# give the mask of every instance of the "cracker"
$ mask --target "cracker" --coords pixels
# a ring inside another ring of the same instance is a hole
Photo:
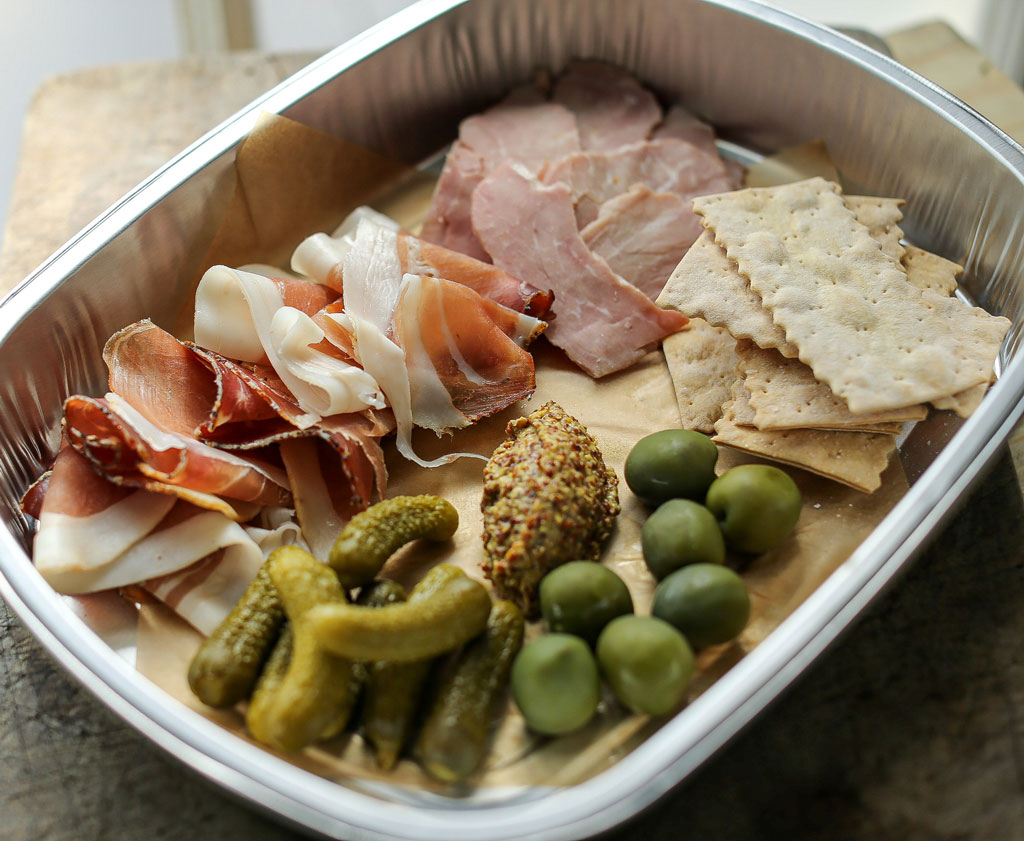
[[[723,416],[727,414],[734,424],[741,426],[754,428],[755,416],[754,411],[749,401],[749,392],[746,387],[741,371],[738,368],[731,389],[731,401],[724,405],[722,410]]]
[[[738,360],[735,351],[735,340],[725,329],[712,326],[702,319],[693,317],[686,329],[667,336],[661,343],[676,394],[682,428],[710,434],[714,431],[714,422],[721,417],[721,406],[731,399],[731,385],[737,379],[736,368]]]
[[[815,379],[810,368],[798,360],[786,359],[773,350],[759,348],[747,340],[737,343],[736,351],[746,387],[750,394],[749,401],[755,413],[755,426],[762,430],[797,428],[877,430],[890,431],[894,423],[897,433],[902,423],[924,419],[928,409],[923,405],[865,414],[853,414],[842,400],[835,396],[827,385]]]
[[[905,254],[905,248],[902,243],[903,232],[898,224],[903,218],[901,207],[904,202],[900,199],[879,197],[845,196],[844,201],[859,222],[867,227],[869,235],[879,243],[883,252],[896,260],[901,260]]]
[[[789,341],[800,348],[800,358],[858,414],[927,402],[990,380],[994,359],[1010,321],[910,284],[901,265],[885,254],[845,204],[835,185],[816,178],[774,188],[759,188],[694,198],[694,208],[769,310]]]
[[[963,268],[960,264],[911,245],[907,245],[902,260],[903,265],[907,273],[907,280],[920,289],[931,289],[939,294],[950,296],[954,294],[957,288],[957,278],[962,274]]]
[[[890,435],[843,431],[791,430],[764,432],[737,424],[730,403],[723,410],[723,416],[715,425],[716,434],[710,439],[717,443],[805,470],[847,485],[866,493],[874,492],[881,485],[881,475],[896,450],[895,439]]]
[[[797,348],[788,342],[782,330],[777,326],[746,278],[742,276],[708,232],[704,232],[689,250],[670,277],[657,300],[659,306],[677,310],[691,318],[703,318],[713,325],[727,328],[736,339],[750,339],[760,347],[778,349],[784,357],[798,356]],[[902,232],[896,223],[902,219],[901,200],[869,197],[848,197],[851,208],[882,246],[898,260],[903,255]]]
[[[988,389],[990,383],[984,383],[972,387],[962,392],[933,400],[931,404],[937,409],[955,411],[961,418],[967,418],[979,407]]]
[[[718,245],[710,232],[704,231],[687,252],[670,276],[657,300],[659,306],[679,311],[691,318],[702,318],[712,325],[726,328],[734,337],[750,339],[760,346],[778,349],[785,356],[797,356],[797,348],[786,341],[785,333],[773,323],[771,314],[762,306],[760,298]]]

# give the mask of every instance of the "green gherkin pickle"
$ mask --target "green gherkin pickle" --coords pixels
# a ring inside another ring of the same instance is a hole
[[[433,657],[456,648],[478,634],[485,627],[491,607],[490,595],[484,585],[468,576],[457,566],[441,564],[431,569],[413,590],[408,601],[375,609],[342,603],[326,604],[310,609],[308,620],[323,647],[339,656],[359,660],[408,662]]]
[[[496,702],[507,685],[512,662],[523,644],[524,620],[521,610],[511,602],[502,600],[494,603],[485,632],[465,647],[441,688],[438,697],[417,740],[415,753],[425,770],[433,777],[447,783],[459,782],[471,776],[480,766],[487,751]]]
[[[333,570],[298,547],[288,546],[273,551],[266,567],[272,583],[277,590],[289,621],[292,641],[290,657],[282,675],[279,663],[255,689],[245,720],[255,739],[285,752],[299,750],[317,739],[340,732],[351,713],[358,689],[355,666],[351,660],[333,655],[321,646],[307,618],[310,611],[318,605],[345,603],[346,597]]]
[[[411,733],[418,708],[422,689],[433,662],[432,658],[406,663],[379,661],[366,664],[366,677],[362,711],[362,727],[365,738],[373,745],[378,765],[387,771],[395,765]],[[374,583],[366,600],[362,593],[358,602],[378,606],[407,600],[401,586],[385,579]]]
[[[220,625],[202,644],[190,664],[188,679],[191,689],[202,702],[213,707],[229,707],[249,696],[259,678],[261,669],[273,646],[284,618],[284,611],[276,590],[268,575],[268,562],[263,564],[239,601]]]
[[[458,513],[450,503],[437,496],[426,494],[417,496],[398,496],[378,503],[354,516],[342,530],[331,549],[328,562],[336,571],[343,586],[347,589],[362,586],[372,581],[391,555],[405,544],[417,539],[443,541],[452,538],[458,526]]]

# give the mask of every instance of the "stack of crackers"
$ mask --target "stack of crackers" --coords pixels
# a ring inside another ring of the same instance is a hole
[[[1010,322],[954,298],[960,265],[902,242],[900,199],[845,196],[836,182],[816,177],[778,186],[754,187],[692,200],[706,229],[676,268],[657,301],[692,318],[691,328],[666,339],[664,347],[679,399],[683,427],[714,434],[715,442],[806,469],[869,493],[878,487],[905,423],[925,418],[929,405],[968,415],[977,407],[993,377],[993,364]]]

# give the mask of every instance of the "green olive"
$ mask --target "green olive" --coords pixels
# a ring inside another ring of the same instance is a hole
[[[642,528],[641,541],[644,558],[652,574],[659,580],[682,566],[693,563],[723,563],[725,559],[725,544],[722,533],[714,516],[707,508],[690,500],[674,499],[666,502],[647,518]]]
[[[626,483],[635,494],[649,504],[656,505],[673,498],[702,499],[715,477],[714,469],[718,456],[717,446],[706,436],[693,430],[670,429],[657,432],[642,438],[632,449],[626,460],[624,473]]]
[[[656,587],[652,609],[653,615],[666,621],[682,632],[692,646],[697,648],[729,641],[735,638],[747,624],[750,612],[750,599],[742,578],[728,567],[716,564],[693,564],[678,570],[667,577]]]
[[[671,625],[655,616],[620,616],[608,624],[598,639],[596,652],[601,671],[616,697],[634,712],[652,715],[663,715],[676,709],[682,703],[694,666],[694,655],[686,639]]]
[[[717,519],[728,547],[741,553],[759,554],[778,547],[793,530],[800,515],[802,501],[799,489],[788,474],[776,467],[762,464],[748,464],[732,468],[714,481],[708,490],[705,504]]]
[[[512,666],[511,683],[513,696],[529,727],[542,734],[557,735],[568,733],[585,725],[595,713],[600,696],[600,682],[597,664],[589,647],[578,637],[567,634],[552,633],[544,635],[525,645],[517,656]]]
[[[621,578],[602,564],[590,561],[573,561],[556,568],[542,579],[539,592],[542,615],[550,631],[577,635],[593,645],[604,626],[614,617],[633,612],[633,604],[628,588]]]

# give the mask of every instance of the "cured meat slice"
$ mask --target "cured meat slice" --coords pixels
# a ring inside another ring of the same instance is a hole
[[[414,425],[424,426],[439,432],[468,425],[469,421],[455,406],[439,375],[435,361],[443,367],[447,362],[445,357],[434,361],[422,347],[413,352],[402,346],[395,322],[404,288],[425,282],[418,276],[401,273],[401,264],[397,254],[397,232],[365,218],[359,221],[355,234],[345,248],[342,264],[344,311],[330,316],[351,335],[361,364],[379,383],[395,416],[398,449],[406,457],[424,466],[434,466],[471,453],[453,453],[431,462],[423,462],[412,449],[411,434]],[[464,324],[481,312],[501,313],[500,325],[510,316],[523,327],[515,335],[524,341],[541,330],[541,323],[532,317],[510,311],[489,302],[467,287],[433,278],[434,286],[448,290],[445,294],[462,296],[464,312],[445,312],[450,332],[464,334]],[[406,341],[432,335],[439,326],[412,322],[433,317],[429,312],[409,314],[406,301],[401,316]],[[504,383],[477,382],[479,406],[492,405],[495,412],[503,407]],[[430,351],[439,353],[441,349],[435,342]],[[477,320],[472,329],[481,327]]]
[[[401,229],[394,220],[367,207],[361,207],[354,211],[331,236],[321,233],[310,236],[298,246],[292,257],[292,268],[342,292],[344,256],[352,246],[358,225],[365,222],[394,233],[394,237],[380,237],[380,247],[388,247],[393,242],[401,273],[441,278],[468,286],[479,294],[511,309],[542,319],[548,315],[552,299],[550,291],[542,291],[488,263],[417,237]]]
[[[431,204],[420,232],[424,239],[484,261],[490,260],[487,252],[478,241],[472,227],[470,214],[472,192],[489,172],[504,162],[518,162],[535,173],[547,162],[581,149],[576,119],[571,111],[559,104],[545,101],[537,95],[523,95],[518,92],[485,112],[466,118],[460,125],[459,137],[449,151]]]
[[[476,294],[464,286],[443,279],[406,275],[394,320],[395,335],[405,351],[411,375],[413,413],[418,424],[440,431],[449,427],[432,425],[430,421],[434,406],[446,399],[462,417],[459,425],[465,426],[482,417],[489,416],[532,394],[535,386],[534,358],[523,348],[543,331],[546,325],[533,318],[514,312]]]
[[[582,228],[596,218],[599,205],[639,184],[644,184],[654,191],[674,193],[687,202],[694,196],[728,191],[732,189],[732,178],[721,158],[689,143],[673,138],[631,144],[609,152],[587,152],[571,154],[551,164],[542,171],[541,180],[548,184],[564,181],[571,191],[578,227]]]
[[[622,69],[596,61],[573,61],[567,74],[558,79],[553,91],[552,100],[567,107],[575,114],[582,149],[598,151],[611,150],[627,144],[647,139],[651,131],[662,119],[662,110],[653,94],[639,83],[637,79]]]
[[[715,142],[715,133],[713,127],[701,120],[684,107],[678,104],[673,104],[665,113],[664,119],[651,133],[650,140],[669,139],[675,139],[685,141],[706,151],[710,154],[719,155]]]
[[[288,516],[292,513],[286,509],[268,509],[267,516],[261,515],[261,520],[270,520],[262,526],[243,526],[245,532],[257,546],[260,554],[236,551],[231,547],[217,550],[179,571],[145,580],[139,586],[168,606],[203,634],[210,635],[235,606],[256,574],[262,561],[274,549],[282,545],[295,544],[306,547],[298,527]]]
[[[177,496],[201,507],[220,512],[233,519],[245,521],[254,513],[252,506],[238,505],[235,501],[261,506],[269,504],[286,505],[291,501],[287,480],[281,469],[269,463],[241,457],[155,425],[116,394],[110,393],[103,399],[74,395],[65,402],[65,429],[69,442],[97,471],[114,483]]]
[[[319,284],[308,281],[292,281],[289,285],[259,275],[215,265],[205,273],[197,288],[195,332],[196,344],[242,362],[270,364],[304,412],[295,422],[300,427],[312,425],[322,417],[335,414],[358,412],[370,407],[383,408],[384,401],[374,377],[337,351],[311,316],[337,297],[337,293]],[[295,283],[304,293],[301,308],[288,305],[289,297],[282,290],[292,288]],[[229,331],[221,327],[225,322],[231,325]],[[311,293],[311,289],[323,290],[318,294]]]
[[[637,185],[629,191],[600,205],[598,217],[580,232],[582,239],[591,250],[605,260],[614,272],[641,290],[653,301],[657,298],[673,270],[703,230],[699,218],[686,203],[675,194],[654,192],[644,185]]]
[[[113,484],[94,472],[89,462],[72,447],[63,446],[57,456],[39,516],[39,528],[35,540],[33,558],[38,570],[59,593],[83,593],[120,587],[181,570],[222,549],[232,565],[247,565],[255,575],[263,554],[239,525],[221,514],[195,507],[170,496]]]
[[[614,273],[603,259],[593,254],[580,237],[572,211],[572,194],[566,184],[542,184],[521,168],[507,164],[496,170],[479,186],[473,197],[473,226],[499,266],[537,286],[553,288],[556,296],[555,315],[546,336],[591,376],[600,377],[631,365],[670,333],[686,325],[688,319],[656,307],[648,297]]]

